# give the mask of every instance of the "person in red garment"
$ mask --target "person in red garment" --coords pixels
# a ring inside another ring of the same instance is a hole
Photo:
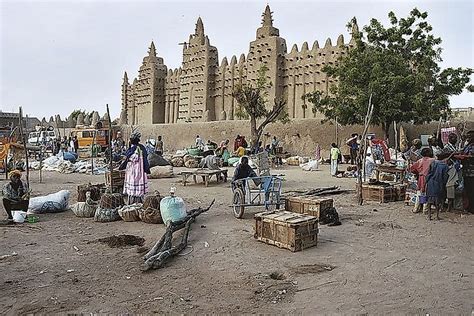
[[[415,205],[412,213],[417,213],[421,211],[422,206],[423,204],[423,213],[426,213],[428,205],[426,202],[420,204],[420,196],[425,196],[426,177],[429,171],[431,163],[434,161],[432,149],[428,148],[424,148],[421,152],[422,158],[418,160],[410,167],[410,171],[418,176],[417,183],[417,195]]]

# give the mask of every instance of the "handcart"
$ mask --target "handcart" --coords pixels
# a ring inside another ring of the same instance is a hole
[[[281,200],[282,178],[275,176],[260,176],[258,177],[251,177],[237,180],[232,183],[233,201],[233,210],[235,218],[242,218],[245,207],[260,206],[265,206],[266,210],[280,209]]]

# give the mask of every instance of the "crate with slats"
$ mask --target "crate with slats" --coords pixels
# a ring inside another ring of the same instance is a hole
[[[282,248],[288,249],[294,252],[309,248],[317,245],[318,225],[318,218],[313,216],[285,211],[278,212],[266,212],[255,214],[255,233],[254,237],[259,241]]]

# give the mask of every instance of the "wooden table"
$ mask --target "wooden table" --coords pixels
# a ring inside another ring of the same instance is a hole
[[[406,169],[402,169],[395,166],[378,165],[375,167],[376,177],[377,181],[379,181],[380,172],[395,174],[395,176],[398,182],[402,182],[403,181],[405,177]]]
[[[227,169],[218,170],[200,169],[196,169],[198,170],[185,171],[181,171],[182,181],[185,187],[187,183],[187,179],[191,176],[193,177],[194,183],[197,183],[197,177],[201,175],[203,182],[204,182],[206,187],[208,186],[210,178],[214,176],[215,176],[218,184],[221,179],[223,179],[223,182],[227,182]]]

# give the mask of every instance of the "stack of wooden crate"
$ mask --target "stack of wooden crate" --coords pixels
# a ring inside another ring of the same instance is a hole
[[[364,183],[362,186],[362,196],[363,200],[370,201],[377,201],[381,203],[384,203],[398,201],[404,201],[406,192],[407,185],[402,183],[393,184],[387,185],[379,185]],[[358,192],[358,185],[356,185],[356,189]]]
[[[314,216],[319,219],[321,212],[333,206],[333,199],[327,198],[312,198],[297,196],[295,197],[289,197],[285,199],[285,210],[287,211]]]
[[[293,251],[299,251],[317,245],[317,241],[319,218],[322,212],[333,206],[333,199],[323,198],[297,197],[290,197],[285,200],[285,211],[275,212],[267,212],[256,214],[255,238],[263,242]]]

